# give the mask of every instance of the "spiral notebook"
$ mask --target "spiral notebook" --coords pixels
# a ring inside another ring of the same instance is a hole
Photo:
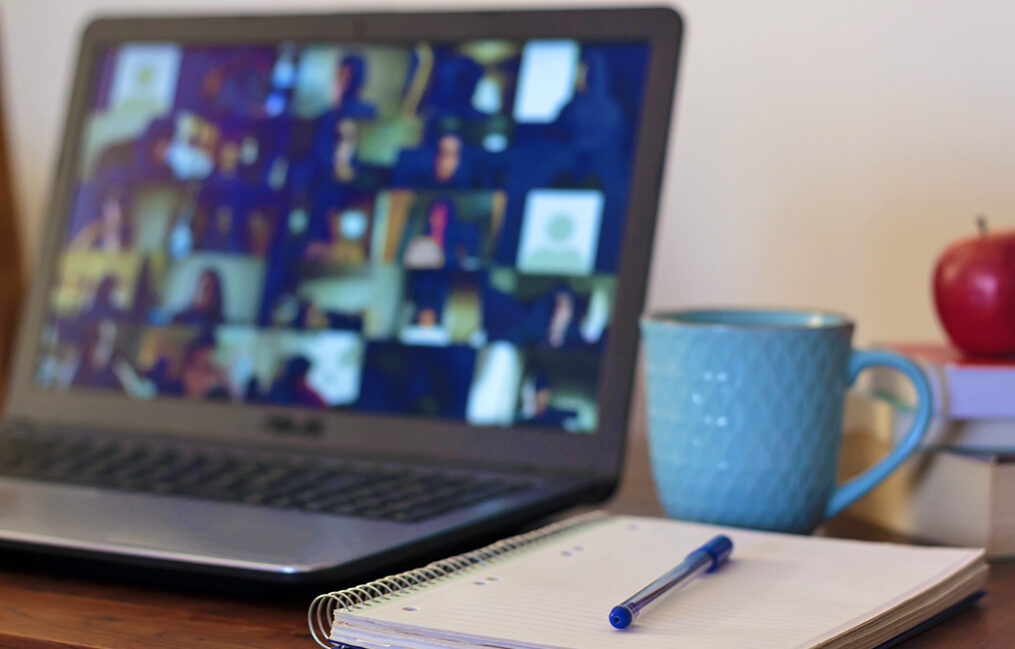
[[[572,648],[576,649],[773,648],[884,648],[982,595],[987,573],[983,550],[919,547],[729,529],[661,519],[611,515],[593,512],[405,573],[317,597],[308,613],[312,634],[321,645],[370,649]],[[689,552],[719,532],[731,536],[736,547],[729,563],[717,572],[705,575],[678,593],[664,597],[625,631],[614,630],[607,621],[609,609],[675,565]]]

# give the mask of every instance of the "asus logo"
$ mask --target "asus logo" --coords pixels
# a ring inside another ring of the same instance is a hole
[[[291,435],[305,437],[319,437],[323,435],[324,430],[322,422],[318,419],[310,418],[302,420],[295,420],[291,417],[282,415],[272,415],[266,419],[265,424],[268,431],[274,434],[285,435]]]

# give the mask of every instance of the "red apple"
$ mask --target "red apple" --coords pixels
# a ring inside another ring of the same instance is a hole
[[[953,344],[962,351],[975,355],[1015,355],[1015,231],[987,232],[985,218],[978,219],[980,230],[979,236],[955,242],[944,251],[936,265],[933,282],[935,302],[940,320]]]

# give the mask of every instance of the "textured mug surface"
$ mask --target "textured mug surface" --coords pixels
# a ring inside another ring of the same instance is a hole
[[[665,512],[673,518],[793,532],[807,532],[851,503],[883,479],[916,448],[925,431],[931,413],[930,388],[918,367],[900,356],[886,352],[856,352],[850,347],[854,324],[844,316],[815,312],[753,310],[696,310],[643,317],[641,327],[646,352],[649,441],[654,478]],[[863,367],[886,364],[905,373],[914,382],[919,398],[914,425],[902,443],[882,462],[845,485],[835,485],[845,391]]]

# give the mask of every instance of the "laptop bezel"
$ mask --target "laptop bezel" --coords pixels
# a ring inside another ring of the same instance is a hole
[[[679,14],[668,8],[578,10],[328,14],[235,16],[197,15],[177,17],[99,18],[84,30],[53,188],[29,297],[22,319],[12,390],[8,400],[8,417],[46,424],[190,437],[204,440],[292,446],[330,454],[352,453],[385,456],[408,456],[435,461],[480,462],[488,466],[529,467],[550,471],[580,472],[615,478],[622,458],[638,344],[638,316],[642,312],[666,150],[683,25]],[[476,40],[487,39],[573,38],[582,41],[645,41],[649,47],[649,63],[637,138],[611,330],[602,360],[597,396],[600,423],[594,434],[576,434],[523,427],[483,428],[456,421],[407,416],[336,413],[246,404],[218,404],[170,397],[141,401],[92,389],[61,393],[41,389],[34,384],[39,355],[39,332],[43,326],[76,178],[78,152],[99,48],[120,42],[153,41],[220,44],[295,41],[363,43]]]

